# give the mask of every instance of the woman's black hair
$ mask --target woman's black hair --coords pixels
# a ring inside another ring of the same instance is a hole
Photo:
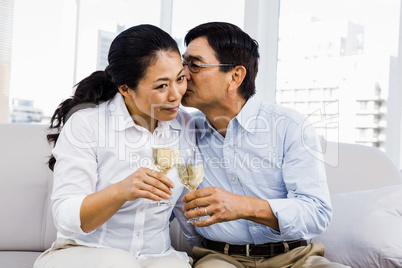
[[[51,133],[46,136],[49,143],[56,144],[60,132],[63,126],[74,111],[78,110],[80,106],[96,105],[102,102],[112,99],[118,91],[118,87],[122,85],[126,85],[135,91],[140,80],[145,77],[148,67],[156,60],[158,52],[163,51],[173,51],[180,54],[177,44],[170,35],[154,25],[143,24],[129,28],[118,35],[113,41],[110,47],[108,55],[108,65],[104,71],[96,71],[89,76],[78,83],[73,96],[63,101],[55,111],[51,119],[50,126]],[[52,154],[47,165],[53,170],[56,160]]]

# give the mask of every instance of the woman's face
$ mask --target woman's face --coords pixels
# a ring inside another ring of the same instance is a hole
[[[125,90],[119,87],[120,92],[123,94],[127,108],[136,123],[150,130],[156,126],[157,121],[168,121],[174,119],[177,115],[182,97],[186,91],[187,85],[187,81],[185,77],[182,61],[179,53],[170,51],[162,51],[157,54],[157,60],[148,67],[145,77],[140,81],[136,90],[130,89]]]

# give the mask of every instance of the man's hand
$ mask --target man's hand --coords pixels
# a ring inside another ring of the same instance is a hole
[[[217,223],[235,220],[242,218],[245,215],[241,214],[247,209],[245,200],[245,196],[237,195],[220,188],[214,187],[210,187],[206,188],[202,188],[187,194],[183,197],[182,201],[187,203],[183,207],[186,217],[191,218],[205,216],[205,208],[210,218],[200,222],[194,223],[195,226],[202,227],[208,226]],[[192,210],[192,209],[197,208],[199,209]]]
[[[217,187],[206,187],[189,193],[182,197],[182,201],[186,203],[183,207],[186,217],[191,218],[205,216],[205,210],[210,217],[206,220],[194,223],[192,224],[198,227],[205,227],[213,224],[218,223],[241,219],[245,219],[268,226],[279,231],[279,224],[277,219],[274,215],[268,202],[265,200],[253,197],[238,195]]]

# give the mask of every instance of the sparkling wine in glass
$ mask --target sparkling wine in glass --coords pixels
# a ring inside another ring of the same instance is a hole
[[[201,158],[197,157],[193,148],[191,153],[184,153],[184,150],[181,151],[181,156],[177,165],[177,168],[180,182],[188,189],[191,191],[195,191],[202,181],[204,177],[204,171],[203,162]],[[187,222],[190,223],[201,221],[208,219],[211,216],[207,215],[201,217],[189,219]]]
[[[162,173],[165,175],[176,165],[178,161],[179,149],[165,148],[152,148],[152,152],[153,160],[155,165],[160,171]]]
[[[169,130],[165,131],[159,131],[153,135],[151,144],[153,161],[158,170],[165,175],[167,175],[169,171],[177,165],[179,156],[179,141],[180,131],[176,130]],[[155,205],[164,205],[173,206],[174,204],[168,200],[164,200],[160,201],[152,201],[151,203]]]

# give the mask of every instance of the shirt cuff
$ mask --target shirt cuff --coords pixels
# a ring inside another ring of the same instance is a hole
[[[281,240],[289,241],[290,240],[297,240],[303,238],[306,231],[305,223],[300,215],[304,212],[301,211],[297,200],[289,199],[270,199],[266,201],[268,201],[271,207],[273,214],[277,217],[279,225],[280,231],[280,236]]]
[[[75,196],[64,201],[62,203],[59,207],[57,212],[58,218],[57,220],[58,224],[58,231],[64,235],[71,236],[75,237],[79,235],[86,234],[81,228],[80,211],[82,203],[86,195],[80,196]]]
[[[185,239],[190,246],[192,248],[196,246],[198,247],[202,247],[202,241],[204,238],[200,235],[194,236],[190,236],[192,237],[185,235],[187,234],[183,233]]]

